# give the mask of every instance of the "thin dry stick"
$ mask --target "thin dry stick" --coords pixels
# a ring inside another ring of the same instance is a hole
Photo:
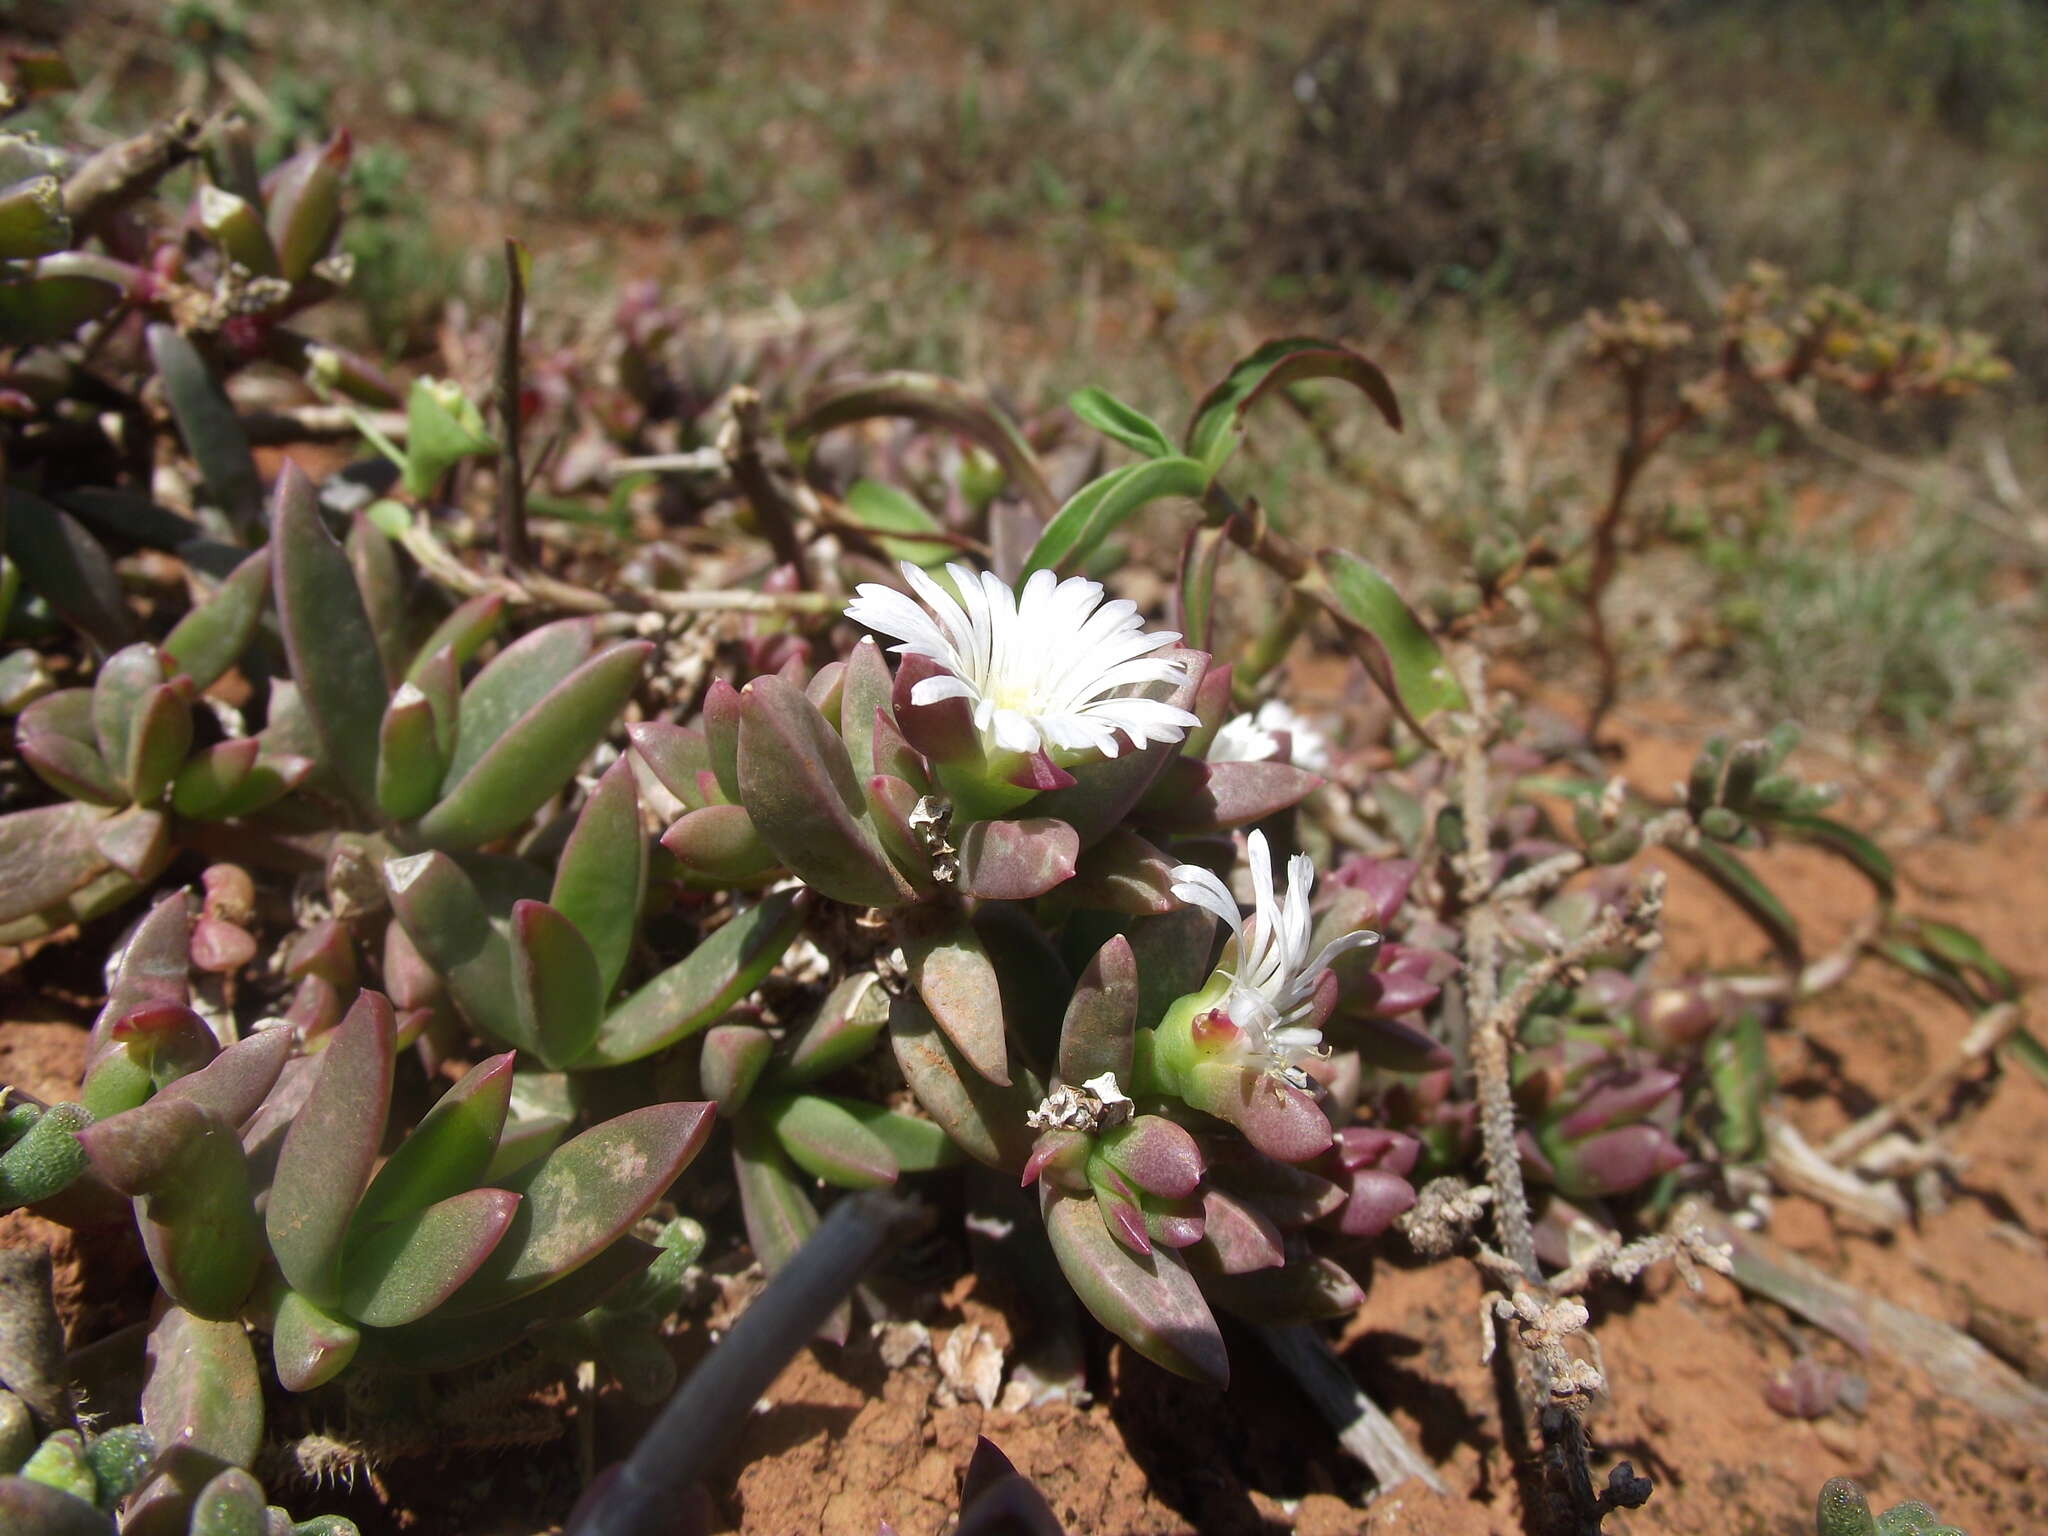
[[[76,170],[62,188],[65,214],[80,231],[89,230],[108,213],[144,194],[173,169],[198,154],[203,128],[200,117],[187,109],[97,153]]]

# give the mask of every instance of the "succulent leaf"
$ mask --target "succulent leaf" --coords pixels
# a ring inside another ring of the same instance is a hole
[[[927,1011],[974,1070],[997,1086],[1010,1083],[1002,988],[985,944],[965,916],[957,912],[918,928],[904,938],[907,973]]]
[[[1221,1334],[1200,1290],[1177,1251],[1156,1245],[1143,1258],[1130,1252],[1107,1230],[1093,1200],[1072,1196],[1042,1184],[1042,1207],[1048,1235],[1062,1270],[1076,1294],[1094,1317],[1138,1352],[1167,1370],[1219,1388],[1228,1383],[1228,1360]]]
[[[397,1327],[426,1316],[469,1280],[507,1233],[520,1203],[520,1196],[502,1189],[476,1188],[452,1196],[363,1234],[351,1243],[342,1266],[341,1301],[348,1316],[368,1327]]]
[[[513,1087],[514,1054],[505,1052],[477,1064],[449,1089],[383,1164],[355,1208],[356,1228],[401,1219],[476,1186],[487,1174],[507,1118]]]
[[[587,800],[559,856],[549,902],[587,942],[597,964],[601,995],[608,999],[617,986],[638,933],[647,877],[648,852],[640,821],[638,795],[631,765],[622,758],[606,771]]]
[[[356,1205],[367,1185],[384,1132],[392,1086],[396,1023],[390,1004],[381,994],[364,990],[328,1040],[308,1102],[286,1134],[271,1186],[265,1219],[272,1251],[288,1283],[320,1306],[331,1306],[340,1299],[342,1252]]]

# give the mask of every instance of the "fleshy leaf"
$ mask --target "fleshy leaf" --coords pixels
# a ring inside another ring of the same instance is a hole
[[[761,837],[785,865],[826,896],[860,906],[894,906],[908,899],[913,893],[884,854],[869,823],[864,795],[843,743],[802,692],[778,677],[763,677],[750,684],[741,697],[737,773],[740,795]]]
[[[595,650],[595,628],[589,619],[569,618],[543,625],[500,650],[471,681],[461,697],[456,749],[443,784],[448,788],[462,780],[493,744],[515,723],[592,656]]]
[[[648,852],[640,822],[638,796],[631,765],[622,758],[604,773],[587,800],[559,856],[549,904],[562,914],[586,941],[597,964],[601,995],[607,999],[619,982],[637,935],[647,876]]]
[[[959,844],[961,894],[983,900],[1031,900],[1073,876],[1079,851],[1079,838],[1071,826],[1048,817],[1017,820],[977,821],[970,826]]]
[[[1157,458],[1170,456],[1176,451],[1162,429],[1143,413],[1099,387],[1088,386],[1068,396],[1068,406],[1082,422],[1145,457]]]
[[[757,882],[765,875],[781,867],[777,854],[762,840],[748,811],[741,806],[717,804],[690,810],[670,826],[659,841],[685,868],[726,886]]]
[[[1385,577],[1365,561],[1343,550],[1324,550],[1317,560],[1330,589],[1328,605],[1341,621],[1355,651],[1375,681],[1407,719],[1423,735],[1421,723],[1440,711],[1466,709],[1468,701],[1440,648]]]
[[[903,939],[908,975],[923,1004],[965,1059],[985,1078],[1000,1086],[1010,1082],[1002,993],[996,970],[982,941],[964,915],[956,913],[929,927],[921,926]]]
[[[1082,854],[1075,877],[1062,888],[1062,899],[1078,907],[1115,912],[1130,916],[1150,916],[1173,912],[1182,904],[1171,894],[1172,872],[1178,861],[1130,829],[1120,827]]]
[[[210,1063],[164,1087],[151,1102],[164,1103],[185,1099],[217,1117],[225,1126],[238,1127],[254,1114],[274,1086],[293,1047],[291,1031],[273,1027],[260,1030],[224,1048]]]
[[[750,1247],[768,1275],[779,1272],[818,1228],[820,1218],[774,1136],[745,1117],[734,1128],[734,1170]],[[843,1303],[830,1315],[820,1334],[835,1343],[844,1343],[852,1323],[850,1305]]]
[[[222,1467],[251,1464],[261,1448],[263,1428],[263,1388],[250,1338],[239,1320],[207,1321],[174,1306],[164,1312],[151,1328],[146,1347],[149,1366],[140,1401],[141,1421],[159,1450],[158,1468],[195,1490]]]
[[[392,860],[386,865],[385,880],[392,907],[421,955],[445,980],[458,1007],[473,1026],[496,1040],[528,1051],[537,1050],[538,1042],[523,1033],[525,1016],[517,1005],[511,975],[511,948],[506,934],[490,920],[488,909],[469,874],[446,854],[430,853]]]
[[[434,805],[447,762],[439,721],[428,695],[415,684],[405,683],[392,694],[380,724],[375,789],[378,809],[391,820],[405,820],[422,815]]]
[[[893,999],[890,1020],[891,1041],[898,1064],[917,1101],[950,1138],[975,1159],[1014,1176],[1023,1168],[1031,1153],[1034,1136],[1024,1118],[1041,1100],[1044,1092],[1030,1072],[1020,1068],[1007,1088],[989,1081],[967,1063],[912,991]]]
[[[235,664],[256,633],[270,590],[270,559],[266,548],[244,558],[205,601],[195,606],[170,632],[162,647],[171,669],[191,679],[195,688],[204,691]]]
[[[582,1265],[627,1231],[670,1186],[701,1147],[716,1115],[709,1103],[665,1103],[634,1110],[590,1129],[559,1147],[518,1182],[524,1199],[498,1247],[448,1304],[460,1313],[501,1305],[547,1285]]]
[[[1328,1149],[1333,1135],[1327,1118],[1308,1093],[1269,1076],[1231,1065],[1204,1063],[1189,1070],[1182,1095],[1191,1106],[1235,1124],[1256,1149],[1283,1163],[1303,1163]]]
[[[146,340],[168,403],[188,451],[201,472],[208,500],[227,514],[231,523],[244,535],[262,527],[262,485],[246,433],[226,392],[194,345],[172,325],[156,324],[147,327]]]
[[[774,1039],[766,1030],[752,1024],[715,1025],[705,1033],[699,1060],[699,1078],[702,1091],[716,1104],[720,1116],[730,1120],[745,1106],[774,1049]]]
[[[808,1025],[795,1038],[786,1056],[775,1067],[776,1082],[801,1085],[827,1075],[866,1055],[888,1022],[888,996],[873,970],[844,977],[828,995]]]
[[[387,703],[386,685],[373,630],[346,553],[322,523],[311,484],[295,465],[287,463],[280,475],[273,503],[271,544],[278,615],[300,700],[321,748],[323,762],[356,807],[366,812],[375,808],[379,728]]]
[[[328,1039],[307,1104],[286,1134],[271,1187],[265,1220],[272,1250],[289,1285],[326,1307],[339,1300],[341,1253],[355,1207],[368,1182],[385,1127],[392,1086],[395,1019],[388,1000],[376,992],[364,991]]]
[[[1151,787],[1134,814],[1141,823],[1177,835],[1225,830],[1249,825],[1295,805],[1324,782],[1317,774],[1276,761],[1206,763],[1183,757],[1174,761]]]
[[[786,1154],[809,1174],[828,1183],[851,1189],[877,1188],[894,1183],[899,1169],[886,1144],[855,1117],[844,1103],[819,1095],[804,1094],[756,1099],[752,1113],[772,1133]]]
[[[737,914],[676,965],[654,977],[604,1019],[593,1048],[581,1065],[620,1065],[646,1057],[709,1025],[758,986],[800,931],[810,905],[803,892],[777,892]]]
[[[1064,1018],[1059,1042],[1058,1074],[1062,1082],[1077,1086],[1108,1071],[1121,1083],[1129,1082],[1139,999],[1139,977],[1136,959],[1129,941],[1120,934],[1109,939],[1094,955],[1080,977]]]
[[[352,1362],[360,1341],[360,1333],[353,1323],[295,1290],[286,1290],[278,1300],[272,1327],[272,1360],[281,1386],[292,1392],[310,1391],[329,1382]]]
[[[633,746],[658,781],[688,809],[696,809],[706,803],[698,775],[711,772],[711,755],[703,732],[664,721],[630,723],[626,729]]]
[[[400,1219],[471,1188],[485,1177],[505,1124],[513,1086],[514,1055],[507,1051],[477,1064],[449,1089],[384,1163],[356,1207],[355,1227]]]
[[[1077,1295],[1095,1318],[1138,1352],[1167,1370],[1219,1388],[1227,1384],[1230,1369],[1222,1337],[1196,1283],[1176,1251],[1156,1245],[1147,1257],[1134,1256],[1107,1231],[1093,1200],[1070,1196],[1042,1184],[1042,1206],[1048,1235],[1062,1270]]]
[[[953,545],[946,539],[920,538],[916,535],[943,532],[939,521],[921,504],[898,488],[868,479],[857,480],[846,492],[845,501],[849,518],[892,560],[906,560],[925,568],[942,563],[953,553]]]
[[[478,1188],[454,1195],[371,1232],[352,1245],[342,1269],[342,1300],[348,1316],[369,1327],[396,1327],[426,1316],[469,1280],[506,1235],[521,1201],[518,1195],[502,1189]]]
[[[85,528],[69,514],[16,484],[6,489],[6,553],[28,586],[47,602],[53,611],[107,653],[124,645],[132,628],[118,579],[107,553]],[[0,303],[0,334],[7,333],[4,303]],[[0,290],[18,286],[5,283]]]
[[[649,642],[627,641],[609,647],[590,658],[514,720],[462,775],[451,774],[439,803],[419,821],[419,834],[427,842],[453,847],[472,847],[515,830],[566,782],[611,727],[638,682],[642,665],[652,648]],[[463,756],[470,710],[466,693],[457,756]]]
[[[1207,1297],[1225,1309],[1263,1326],[1281,1326],[1322,1321],[1348,1315],[1364,1302],[1364,1294],[1350,1274],[1327,1258],[1308,1256],[1282,1266],[1208,1277],[1202,1286]]]
[[[581,934],[561,913],[541,902],[522,900],[513,906],[510,932],[513,998],[522,1016],[521,1033],[532,1038],[543,1063],[550,1067],[564,1067],[585,1054],[596,1034],[603,1011],[603,989],[595,957]]]
[[[458,668],[469,660],[496,631],[502,621],[504,602],[503,594],[492,593],[469,598],[459,605],[439,624],[417,651],[406,673],[406,680],[418,681],[420,670],[445,651]],[[581,654],[587,655],[591,643],[585,630]],[[563,621],[575,630],[578,621]],[[512,717],[508,714],[501,718],[500,724]]]

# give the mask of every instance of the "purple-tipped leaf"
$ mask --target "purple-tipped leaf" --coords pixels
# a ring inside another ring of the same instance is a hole
[[[708,1102],[647,1105],[594,1127],[557,1148],[520,1182],[524,1200],[501,1242],[449,1304],[463,1313],[500,1305],[548,1285],[589,1260],[630,1228],[678,1177],[707,1138],[716,1112]]]
[[[1297,804],[1324,781],[1317,775],[1278,761],[1203,763],[1183,757],[1175,761],[1153,785],[1134,813],[1142,823],[1175,834],[1211,832],[1249,825]]]
[[[424,1317],[444,1302],[475,1274],[508,1232],[520,1204],[520,1196],[502,1189],[480,1188],[457,1194],[370,1232],[351,1245],[342,1268],[341,1301],[347,1315],[366,1327],[397,1327]]]
[[[664,721],[630,723],[626,729],[633,747],[660,784],[692,811],[706,803],[699,775],[711,772],[711,757],[703,732]]]
[[[159,651],[145,641],[121,649],[102,664],[91,691],[91,718],[95,742],[103,760],[114,773],[125,776],[136,720],[154,690],[168,681]]]
[[[354,1324],[296,1291],[287,1290],[279,1298],[272,1323],[272,1362],[280,1383],[287,1391],[308,1392],[332,1380],[353,1361],[362,1336]]]
[[[419,835],[427,841],[446,847],[474,847],[517,829],[573,775],[578,766],[610,729],[636,685],[651,643],[631,641],[618,643],[590,658],[514,720],[464,772],[450,771],[439,802],[419,822]],[[460,759],[469,726],[466,694],[463,724],[459,728],[457,755]]]
[[[1332,1130],[1322,1110],[1306,1092],[1259,1072],[1220,1063],[1204,1063],[1189,1070],[1182,1095],[1191,1106],[1235,1124],[1257,1150],[1284,1163],[1303,1163],[1329,1149]]]
[[[93,721],[95,692],[83,688],[58,690],[33,701],[21,711],[16,724],[16,743],[24,759],[40,777],[60,794],[112,807],[129,804],[130,796],[119,775],[119,763],[110,764],[101,753]]]
[[[729,803],[741,803],[737,764],[742,695],[725,679],[720,677],[713,680],[704,697],[701,716],[710,766],[722,796]]]
[[[843,744],[802,692],[779,678],[767,677],[750,684],[741,698],[737,772],[740,795],[763,842],[791,869],[827,897],[860,905],[893,907],[914,894],[882,850],[869,819],[863,791]]]
[[[1031,900],[1074,876],[1079,849],[1079,837],[1068,824],[1048,818],[975,822],[960,841],[960,889],[964,895],[987,900]]]
[[[1139,977],[1136,959],[1129,941],[1119,934],[1108,940],[1090,961],[1079,980],[1064,1017],[1059,1043],[1058,1076],[1068,1085],[1079,1085],[1106,1072],[1125,1083],[1130,1076],[1139,999]]]
[[[955,914],[930,927],[922,927],[905,938],[904,949],[909,977],[926,1009],[973,1069],[998,1086],[1010,1083],[1002,993],[997,973],[981,938],[964,916]]]
[[[169,826],[167,818],[158,812],[137,807],[95,823],[92,829],[92,846],[109,865],[138,882],[150,880],[161,870],[170,857]]]
[[[244,784],[257,763],[262,744],[255,738],[245,737],[221,741],[190,755],[171,785],[171,807],[177,814],[194,819],[214,819]]]
[[[233,1317],[255,1285],[263,1252],[262,1230],[254,1207],[248,1163],[232,1130],[188,1102],[169,1106],[173,1114],[196,1114],[202,1122],[149,1192],[136,1199],[135,1212],[143,1244],[162,1289],[174,1302],[201,1317]]]
[[[1139,1258],[1120,1245],[1105,1226],[1095,1203],[1041,1186],[1044,1218],[1055,1255],[1072,1288],[1097,1321],[1156,1364],[1176,1373],[1219,1388],[1229,1382],[1228,1358],[1219,1329],[1192,1276],[1176,1250],[1155,1246],[1148,1257]]]
[[[225,1048],[205,1066],[163,1088],[152,1103],[188,1101],[218,1118],[225,1126],[238,1127],[256,1112],[276,1082],[294,1046],[290,1030],[267,1027]]]
[[[1381,1168],[1361,1168],[1351,1175],[1347,1200],[1338,1220],[1339,1229],[1348,1236],[1363,1238],[1376,1237],[1388,1229],[1397,1217],[1414,1206],[1417,1194],[1411,1183],[1400,1174]]]
[[[521,1016],[521,1033],[533,1040],[545,1066],[563,1068],[586,1053],[596,1034],[603,1012],[604,993],[596,959],[582,935],[568,919],[547,904],[523,899],[513,905],[510,927],[513,997]]]
[[[1097,1158],[1118,1170],[1137,1190],[1163,1199],[1176,1200],[1192,1195],[1200,1183],[1205,1164],[1193,1136],[1181,1126],[1159,1115],[1141,1115],[1131,1122],[1102,1133],[1098,1140]]]
[[[405,683],[393,694],[380,725],[376,779],[376,797],[379,810],[392,820],[406,820],[423,814],[435,803],[448,758],[436,712],[427,694],[417,684]]]
[[[1082,854],[1075,877],[1062,888],[1062,899],[1083,909],[1106,910],[1129,916],[1152,916],[1174,911],[1181,905],[1171,892],[1172,872],[1178,861],[1127,827],[1116,829]]]
[[[468,661],[496,631],[502,621],[504,597],[494,593],[468,599],[451,612],[436,628],[416,653],[406,675],[407,679],[417,681],[423,668],[445,652],[457,667]],[[588,653],[588,639],[584,643],[584,654]]]
[[[122,951],[106,1001],[93,1026],[89,1062],[115,1046],[112,1030],[120,1020],[149,1003],[189,1003],[189,949],[193,914],[189,898],[182,889],[162,898],[135,927]]]
[[[340,1257],[358,1199],[367,1185],[384,1131],[392,1085],[396,1022],[389,1003],[380,993],[364,991],[330,1037],[306,1106],[285,1136],[270,1191],[265,1221],[272,1251],[289,1285],[325,1307],[340,1299]]]
[[[705,1033],[698,1066],[701,1090],[716,1104],[720,1116],[728,1120],[737,1115],[747,1102],[774,1050],[774,1038],[765,1030],[750,1024],[715,1025]]]
[[[1282,1234],[1273,1221],[1249,1203],[1223,1190],[1210,1188],[1203,1192],[1204,1231],[1201,1240],[1187,1251],[1190,1263],[1200,1271],[1223,1274],[1238,1274],[1280,1266],[1286,1259]]]
[[[780,867],[780,858],[761,838],[748,812],[738,805],[715,804],[688,811],[661,836],[661,844],[684,868],[718,883],[734,885],[753,883]]]
[[[653,978],[606,1016],[584,1065],[621,1065],[651,1055],[711,1024],[758,986],[800,931],[811,905],[805,892],[783,891],[772,894],[733,917],[680,962]]]

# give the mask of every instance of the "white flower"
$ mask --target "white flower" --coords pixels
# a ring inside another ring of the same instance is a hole
[[[1279,754],[1281,744],[1277,733],[1285,732],[1289,738],[1290,760],[1295,765],[1316,773],[1327,769],[1329,762],[1329,738],[1306,718],[1278,699],[1263,702],[1255,713],[1239,714],[1224,723],[1213,737],[1205,759],[1211,762],[1241,761],[1253,762],[1270,760]]]
[[[1248,840],[1255,913],[1247,923],[1227,885],[1210,870],[1192,864],[1173,868],[1171,892],[1181,900],[1208,910],[1229,925],[1233,936],[1215,973],[1228,979],[1228,991],[1218,1006],[1244,1034],[1246,1051],[1267,1072],[1304,1087],[1301,1062],[1324,1051],[1320,1029],[1307,1021],[1317,983],[1338,954],[1377,941],[1377,934],[1361,929],[1332,940],[1311,958],[1310,895],[1314,879],[1313,863],[1305,853],[1290,859],[1285,898],[1276,893],[1269,850],[1263,832],[1253,831]]]
[[[1160,653],[1179,641],[1178,632],[1145,632],[1135,603],[1122,599],[1104,602],[1102,585],[1079,577],[1058,581],[1049,570],[1035,571],[1018,595],[996,577],[957,564],[946,567],[961,595],[959,601],[916,565],[904,562],[903,573],[924,606],[881,584],[862,584],[845,612],[851,620],[901,641],[892,651],[926,656],[951,674],[923,679],[912,689],[912,703],[921,706],[956,697],[971,700],[976,727],[999,749],[1017,752],[1091,749],[1113,758],[1121,750],[1120,731],[1136,744],[1178,742],[1198,719],[1185,710],[1137,692],[1150,685],[1178,686],[1188,675],[1185,661]]]

